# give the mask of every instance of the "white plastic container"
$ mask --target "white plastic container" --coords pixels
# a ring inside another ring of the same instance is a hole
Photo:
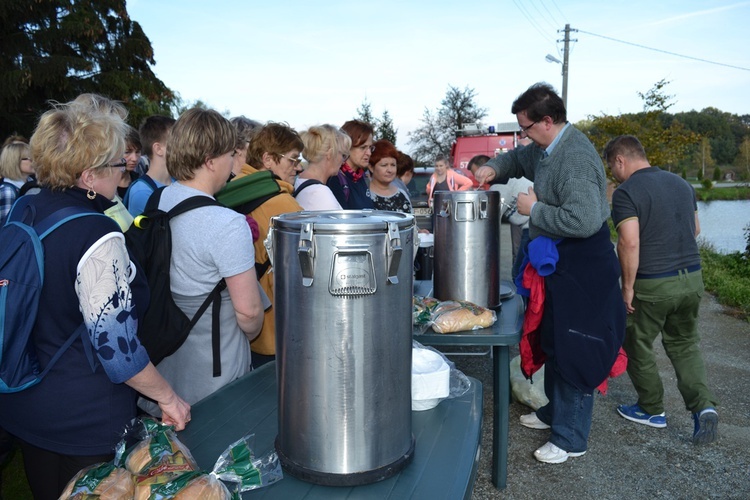
[[[450,367],[440,355],[428,349],[414,348],[412,352],[412,410],[417,411],[433,409],[440,401],[448,396],[450,392]]]

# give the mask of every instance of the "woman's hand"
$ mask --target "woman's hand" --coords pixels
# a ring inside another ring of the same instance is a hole
[[[164,424],[173,425],[177,431],[183,430],[191,419],[191,406],[181,398],[175,392],[172,397],[169,401],[159,402],[159,406],[162,412],[162,420]]]

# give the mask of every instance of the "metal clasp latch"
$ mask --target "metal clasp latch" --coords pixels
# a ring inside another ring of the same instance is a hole
[[[398,224],[394,222],[388,222],[388,235],[387,256],[388,282],[392,284],[398,284],[398,279],[397,274],[400,262],[402,250],[399,231]]]
[[[313,230],[312,223],[303,223],[300,232],[300,238],[298,248],[298,256],[301,269],[301,273],[303,277],[302,283],[304,287],[309,287],[313,284],[314,268],[314,248],[312,239],[313,237]]]

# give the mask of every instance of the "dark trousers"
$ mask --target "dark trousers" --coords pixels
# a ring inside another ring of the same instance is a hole
[[[11,435],[6,432],[1,426],[0,429],[0,498],[2,498],[2,474],[4,467],[9,459],[14,448],[14,444]]]
[[[80,469],[101,462],[108,462],[114,458],[114,454],[94,456],[67,456],[38,448],[19,439],[18,441],[21,449],[27,478],[35,500],[54,500],[58,498],[67,484]]]

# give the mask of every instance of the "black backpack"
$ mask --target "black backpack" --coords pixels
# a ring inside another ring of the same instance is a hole
[[[150,290],[150,300],[149,307],[139,321],[138,334],[140,341],[146,349],[152,362],[156,365],[166,357],[174,353],[184,342],[192,329],[208,307],[212,303],[212,333],[213,377],[221,376],[221,372],[219,327],[220,323],[221,292],[227,287],[223,279],[214,287],[193,318],[189,319],[175,303],[171,292],[169,275],[172,250],[170,220],[188,211],[205,206],[221,206],[215,199],[205,196],[197,196],[186,199],[167,212],[158,209],[159,202],[163,187],[155,191],[148,200],[143,214],[137,217],[125,235],[127,244],[133,257],[144,271]]]

